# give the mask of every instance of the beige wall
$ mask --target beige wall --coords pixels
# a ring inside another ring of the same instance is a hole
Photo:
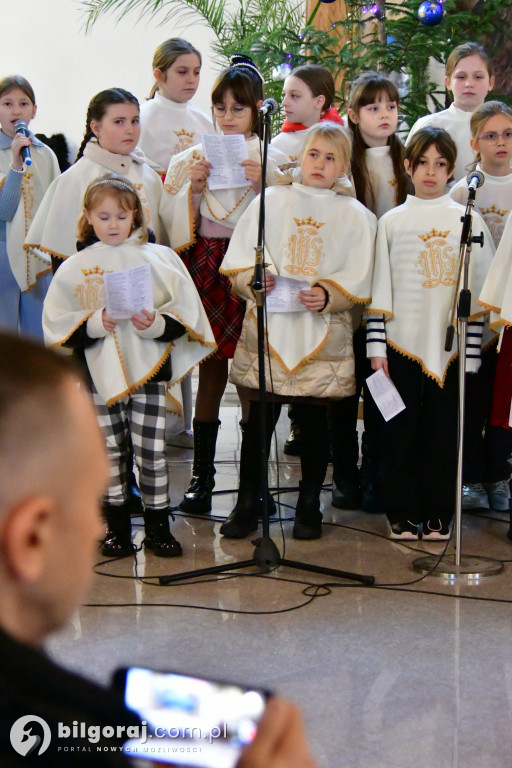
[[[38,105],[38,114],[30,126],[34,131],[49,134],[63,132],[74,151],[83,137],[88,102],[95,93],[110,87],[119,86],[133,92],[141,102],[146,98],[153,82],[151,63],[154,50],[159,43],[172,36],[182,36],[191,41],[203,54],[203,67],[200,87],[194,102],[205,109],[209,109],[211,89],[217,70],[209,55],[209,45],[212,35],[200,22],[186,28],[170,23],[159,27],[157,21],[138,22],[135,13],[116,23],[112,16],[104,16],[86,37],[83,27],[84,17],[82,8],[76,0],[18,0],[12,3],[5,0],[2,7],[0,59],[0,75],[19,74],[27,78],[34,88]]]

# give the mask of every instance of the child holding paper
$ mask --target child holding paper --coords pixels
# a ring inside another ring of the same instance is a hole
[[[166,384],[179,380],[215,349],[214,339],[200,300],[188,273],[175,253],[168,248],[149,243],[141,201],[133,185],[125,179],[109,176],[91,181],[86,191],[77,235],[86,248],[66,259],[54,277],[44,304],[43,328],[47,345],[71,347],[83,357],[89,373],[99,423],[105,437],[111,465],[110,481],[104,506],[108,529],[100,551],[107,557],[125,556],[133,552],[128,487],[128,470],[131,443],[138,468],[145,526],[144,546],[161,558],[182,555],[182,549],[169,530],[170,503],[164,438]],[[115,319],[105,304],[104,274],[137,268],[143,265],[150,267],[152,303],[124,320]]]
[[[351,185],[346,176],[350,168],[351,142],[348,129],[325,120],[313,126],[306,132],[300,168],[283,174],[278,184],[266,192],[265,262],[268,266],[265,276],[268,317],[266,332],[266,386],[269,393],[265,414],[261,414],[258,400],[257,317],[254,294],[251,286],[254,268],[252,242],[257,238],[259,201],[253,202],[237,225],[221,268],[231,281],[235,291],[247,301],[247,311],[229,377],[250,401],[249,415],[244,425],[240,461],[240,483],[237,504],[219,531],[228,538],[242,538],[257,529],[261,480],[258,461],[260,419],[266,418],[267,454],[282,402],[292,403],[303,442],[300,458],[302,474],[292,537],[303,540],[318,539],[322,534],[322,514],[320,510],[320,495],[328,464],[327,406],[330,401],[352,396],[355,390],[354,372],[352,306],[369,304],[376,228],[376,217],[351,195]],[[293,279],[300,287],[298,304],[277,311],[272,299],[283,277]]]
[[[444,192],[455,165],[457,149],[452,138],[442,128],[426,127],[414,134],[406,150],[405,167],[413,182],[415,195],[409,195],[404,204],[387,212],[379,221],[372,295],[367,326],[367,352],[374,370],[384,369],[396,386],[407,408],[386,423],[381,423],[382,501],[389,521],[391,538],[413,540],[420,538],[437,540],[449,538],[454,505],[457,458],[458,369],[456,339],[452,351],[444,351],[446,331],[453,301],[459,261],[459,247],[464,209]],[[494,252],[492,241],[483,219],[475,212],[473,216],[473,235],[484,233],[484,247],[474,246],[469,271],[469,285],[472,295],[471,320],[486,312],[476,304]],[[466,370],[472,374],[479,369],[482,325],[469,323]]]
[[[165,181],[165,190],[170,193],[171,220],[170,225],[171,245],[183,258],[202,300],[218,346],[217,352],[200,365],[193,426],[194,438],[194,463],[191,481],[180,506],[183,511],[195,514],[208,514],[210,510],[215,471],[214,461],[217,436],[220,423],[218,418],[221,399],[227,383],[229,359],[233,357],[241,330],[245,309],[244,302],[232,293],[229,280],[218,272],[236,223],[260,190],[262,145],[257,134],[259,126],[258,111],[263,102],[263,77],[249,57],[234,54],[230,61],[230,66],[219,75],[212,92],[212,110],[215,124],[224,136],[240,136],[246,141],[247,157],[241,164],[245,181],[243,186],[211,190],[210,185],[211,164],[206,160],[203,145],[198,145],[172,157]],[[278,164],[289,162],[289,158],[271,145],[269,151],[266,182],[271,183]]]

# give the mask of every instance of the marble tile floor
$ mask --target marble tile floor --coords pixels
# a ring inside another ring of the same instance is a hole
[[[261,685],[297,702],[303,711],[313,752],[320,768],[502,768],[512,765],[512,598],[511,581],[512,543],[506,539],[506,514],[463,515],[462,552],[505,560],[504,572],[476,583],[447,583],[431,576],[421,579],[410,565],[420,553],[443,553],[444,543],[398,543],[387,540],[385,517],[333,509],[328,488],[323,492],[324,534],[318,542],[297,542],[291,538],[294,492],[281,494],[283,522],[271,524],[271,537],[287,558],[375,576],[376,588],[284,568],[265,576],[252,569],[206,581],[163,587],[155,581],[159,575],[252,558],[251,540],[229,541],[219,535],[219,522],[232,510],[237,482],[237,460],[240,440],[236,400],[226,398],[217,452],[217,485],[212,518],[198,519],[177,515],[172,530],[185,548],[183,558],[167,561],[139,551],[136,558],[98,564],[88,606],[81,607],[67,629],[49,641],[49,652],[63,664],[104,683],[117,666],[141,665]],[[189,480],[192,451],[169,448],[172,501],[177,504]],[[300,473],[298,460],[281,454],[290,424],[284,411],[277,428],[280,486],[296,487]],[[276,486],[278,469],[275,453],[270,464],[270,485]],[[311,588],[329,581],[329,587]],[[140,527],[134,540],[142,540]]]

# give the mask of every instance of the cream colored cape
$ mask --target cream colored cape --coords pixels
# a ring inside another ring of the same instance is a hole
[[[330,190],[318,189],[295,183],[287,186],[277,186],[266,190],[265,259],[269,271],[275,274],[307,281],[312,285],[321,282],[328,290],[329,284],[343,293],[354,303],[365,304],[370,303],[376,220],[374,215],[352,197]],[[313,355],[326,341],[330,319],[329,313],[310,312],[306,308],[303,312],[268,313],[267,331],[270,347],[288,371],[292,372],[305,360]],[[254,268],[254,247],[257,242],[259,200],[255,200],[241,219],[234,232],[219,272],[229,276]],[[247,312],[256,317],[255,303],[249,300]]]
[[[103,274],[135,267],[145,263],[150,265],[153,284],[154,309],[172,317],[186,327],[187,333],[173,342],[165,342],[142,338],[136,334],[131,320],[121,321],[112,332],[85,350],[87,365],[96,389],[105,402],[110,405],[130,394],[154,376],[172,352],[172,384],[183,378],[196,364],[215,351],[216,347],[212,331],[195,287],[179,257],[167,247],[151,244],[139,245],[138,233],[134,233],[128,240],[117,246],[109,246],[99,242],[68,258],[54,276],[44,303],[43,326],[46,345],[61,346],[98,309],[104,307],[104,293]]]
[[[129,155],[117,155],[101,148],[95,139],[91,139],[86,146],[83,157],[52,183],[42,202],[26,237],[25,249],[34,253],[43,252],[64,260],[76,251],[76,232],[78,220],[82,212],[84,193],[90,182],[109,173],[124,177],[133,183],[141,199],[147,224],[155,234],[158,243],[168,244],[167,235],[161,221],[162,200],[164,195],[161,180],[157,173],[148,166],[142,152],[137,149]]]
[[[28,230],[50,184],[60,175],[60,171],[57,160],[54,154],[47,146],[36,140],[33,144],[31,154],[32,162],[31,166],[25,166],[20,203],[12,220],[6,222],[6,244],[10,267],[21,291],[30,290],[35,284],[39,276],[51,271],[51,263],[46,255],[24,251],[23,244]],[[10,146],[0,151],[0,187],[4,183],[12,157],[12,152]]]
[[[501,239],[481,292],[478,303],[482,306],[491,310],[491,328],[499,330],[501,326],[512,325],[512,216],[508,216]]]
[[[444,350],[446,332],[452,306],[459,259],[459,248],[464,208],[451,199],[448,194],[433,200],[423,200],[409,195],[404,204],[386,213],[379,221],[371,305],[367,312],[386,315],[386,341],[399,352],[419,363],[425,373],[442,386],[449,363],[457,354],[457,341],[450,352]],[[477,301],[493,257],[494,248],[491,236],[482,218],[475,212],[473,216],[473,235],[484,234],[484,248],[473,244],[469,273],[469,285],[472,295],[471,320],[486,313],[478,306]]]
[[[189,178],[190,167],[198,160],[204,158],[202,145],[198,145],[174,156],[171,160],[164,184],[165,189],[169,196],[167,203],[170,208],[170,228],[171,246],[179,252],[195,243],[194,219]],[[241,216],[255,197],[252,186],[241,188],[210,191],[207,186],[201,200],[200,211],[201,216],[233,230]],[[272,184],[278,165],[289,163],[289,157],[271,145],[268,151],[267,174],[267,183]],[[248,158],[260,161],[260,140],[255,136],[247,141]]]

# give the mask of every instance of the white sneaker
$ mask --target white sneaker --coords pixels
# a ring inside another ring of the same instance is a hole
[[[179,433],[173,433],[169,434],[166,438],[166,444],[170,446],[179,447],[190,449],[194,447],[193,430],[185,430]]]

